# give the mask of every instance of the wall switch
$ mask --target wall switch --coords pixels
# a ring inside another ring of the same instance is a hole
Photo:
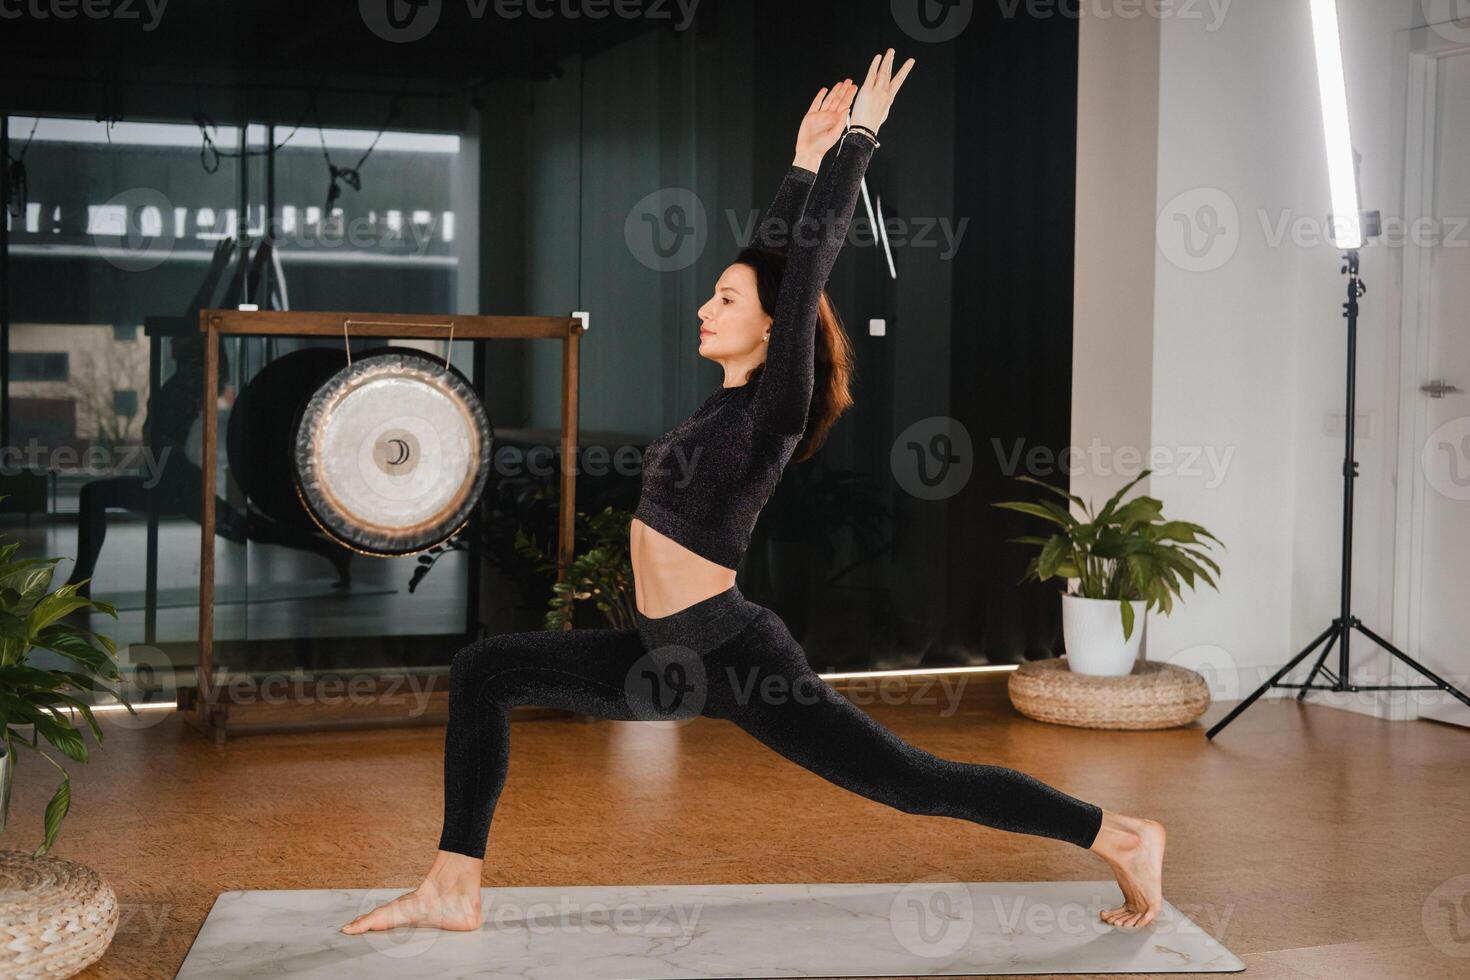
[[[886,319],[874,318],[869,320],[868,328],[870,336],[886,336]]]
[[[1375,414],[1371,412],[1360,412],[1356,414],[1355,431],[1355,440],[1371,439],[1375,433]],[[1341,411],[1328,412],[1325,419],[1324,430],[1325,435],[1342,437],[1345,433],[1346,413]]]

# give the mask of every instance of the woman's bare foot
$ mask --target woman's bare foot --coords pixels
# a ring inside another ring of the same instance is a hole
[[[1116,927],[1143,927],[1152,922],[1162,909],[1162,868],[1166,837],[1164,826],[1156,821],[1123,816],[1104,810],[1103,822],[1091,849],[1109,864],[1124,895],[1125,905],[1102,911],[1099,918]]]
[[[360,916],[340,928],[341,932],[352,935],[404,926],[435,928],[458,931],[475,931],[482,925],[480,893],[483,860],[457,853],[440,850],[424,881],[415,889]]]

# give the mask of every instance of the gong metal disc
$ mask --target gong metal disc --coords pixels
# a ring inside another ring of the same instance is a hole
[[[390,352],[358,357],[322,385],[305,405],[294,432],[294,472],[296,488],[308,512],[328,534],[358,552],[386,556],[409,555],[445,541],[466,523],[489,478],[492,434],[488,416],[476,392],[460,372],[415,350],[397,349]]]

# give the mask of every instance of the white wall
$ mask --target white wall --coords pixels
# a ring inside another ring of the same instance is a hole
[[[1141,453],[1150,444],[1154,302],[1152,267],[1154,253],[1160,21],[1152,18],[1129,19],[1089,19],[1079,38],[1075,243],[1078,260],[1074,273],[1074,355],[1076,367],[1072,374],[1072,444],[1078,447],[1131,447]],[[1143,467],[1139,463],[1121,480],[1112,466],[1083,466],[1070,474],[1070,491],[1098,507]],[[1137,493],[1150,492],[1150,480],[1137,484]]]
[[[1149,657],[1207,670],[1220,700],[1246,695],[1324,628],[1337,613],[1345,337],[1338,253],[1325,239],[1326,168],[1308,0],[1234,0],[1218,18],[1163,17],[1159,25],[1156,213],[1160,218],[1152,274],[1151,444],[1172,456],[1173,466],[1157,466],[1151,492],[1165,502],[1165,515],[1200,522],[1223,539],[1221,591],[1190,594],[1171,617],[1150,620]],[[1393,484],[1399,255],[1379,245],[1363,253],[1363,275],[1369,287],[1360,317],[1354,611],[1374,629],[1392,636]],[[1402,142],[1395,32],[1414,25],[1418,0],[1340,0],[1355,143],[1363,154],[1362,185],[1366,207],[1400,214]],[[1078,418],[1107,417],[1118,397],[1095,385],[1091,403],[1073,407]],[[1355,637],[1354,665],[1381,677],[1386,667]],[[1224,232],[1205,248],[1210,206]],[[1092,257],[1079,249],[1078,264],[1116,263],[1116,256]],[[1191,223],[1195,253],[1186,250],[1180,219]],[[1353,697],[1343,706],[1373,712],[1373,701]]]

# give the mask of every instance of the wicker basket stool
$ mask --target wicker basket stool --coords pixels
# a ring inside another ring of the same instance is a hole
[[[52,857],[33,858],[26,852],[0,849],[0,976],[22,980],[71,977],[101,957],[112,941],[119,919],[119,910],[113,890],[91,867]]]
[[[1211,703],[1209,688],[1203,677],[1194,671],[1173,665],[1144,661],[1135,664],[1132,674],[1121,676],[1100,676],[1072,673],[1065,657],[1022,663],[1009,677],[1008,691],[1011,702],[1020,713],[1039,721],[1085,728],[1120,730],[1151,730],[1186,725],[1200,716]]]

